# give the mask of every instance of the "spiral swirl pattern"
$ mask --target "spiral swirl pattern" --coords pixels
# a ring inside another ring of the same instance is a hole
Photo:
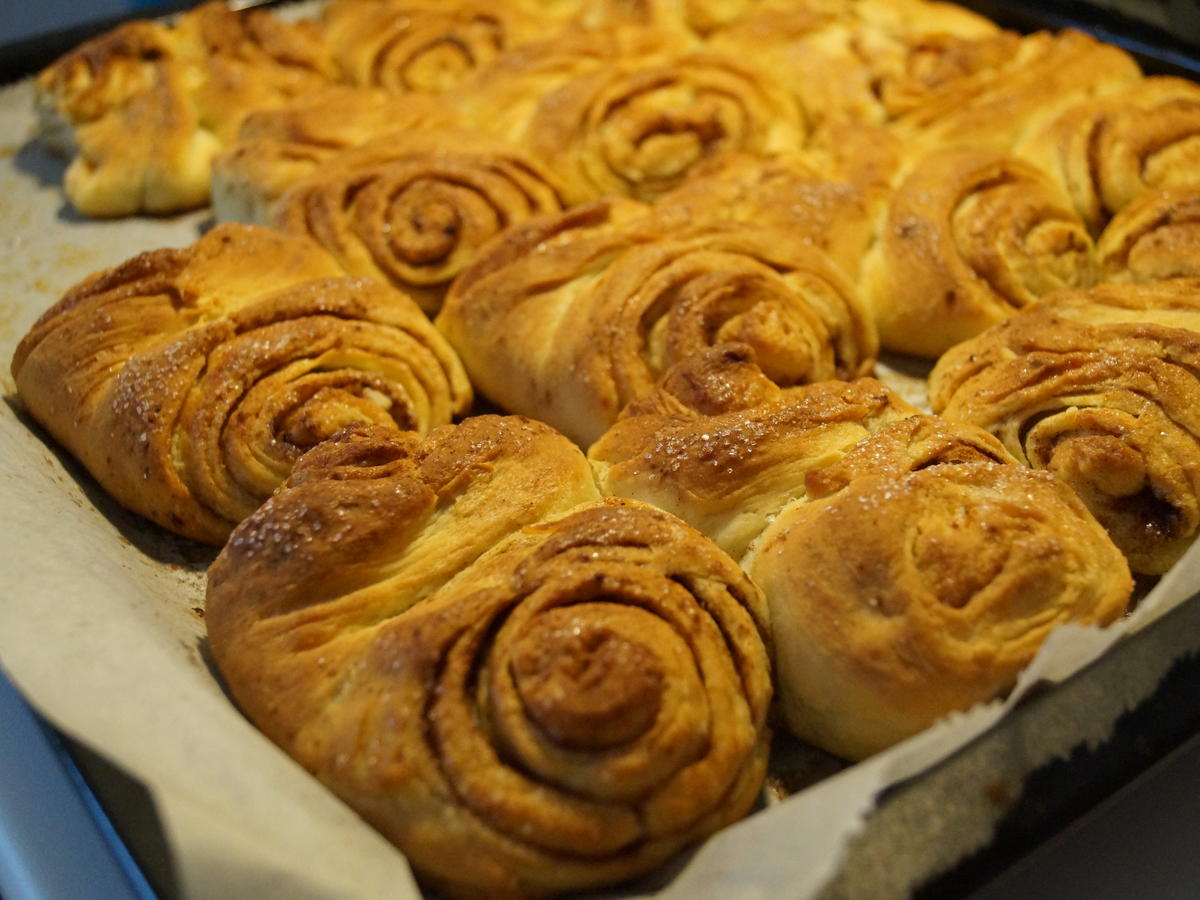
[[[620,501],[578,500],[596,492],[581,453],[548,427],[518,419],[478,416],[423,443],[362,428],[339,437],[302,461],[292,482],[241,527],[211,569],[206,618],[215,657],[239,702],[260,727],[392,839],[427,878],[458,892],[540,894],[612,883],[650,869],[684,846],[744,814],[757,796],[765,765],[770,678],[761,598],[732,561],[684,523],[649,507]],[[287,554],[275,550],[281,543],[304,549]]]
[[[865,257],[860,279],[865,299],[874,306],[884,348],[931,358],[991,326],[1043,294],[1064,287],[1086,287],[1095,281],[1094,245],[1082,221],[1047,176],[1017,158],[993,152],[958,148],[936,151],[922,158],[893,194],[877,242]]]
[[[1200,522],[1200,420],[1197,416],[1200,304],[1196,281],[1182,280],[1147,285],[1104,285],[1087,292],[1063,292],[1049,297],[1028,311],[944,355],[930,377],[930,396],[934,407],[948,417],[972,422],[996,434],[1014,456],[1031,466],[1048,469],[1074,487],[1138,572],[1163,573],[1195,539]]]
[[[793,99],[753,68],[726,57],[707,53],[681,56],[667,62],[649,60],[619,61],[574,79],[543,98],[523,135],[523,143],[557,173],[564,185],[569,202],[579,203],[614,194],[649,201],[682,183],[692,169],[705,160],[733,151],[761,153],[796,149],[802,144],[806,130],[803,114]]]
[[[1146,192],[1117,213],[1102,232],[1097,243],[1097,256],[1105,281],[1153,282],[1171,278],[1200,278],[1200,183],[1190,188]]]
[[[719,343],[740,342],[754,348],[759,367],[775,382],[786,385],[864,374],[873,364],[876,346],[874,328],[849,284],[829,259],[781,229],[738,223],[693,223],[669,213],[653,214],[640,205],[627,201],[595,203],[515,229],[490,247],[456,283],[437,322],[462,357],[478,389],[509,410],[541,418],[583,444],[598,438],[626,403],[652,389],[656,377],[674,363]]]
[[[1015,55],[1020,40],[1015,33],[1001,32],[994,24],[960,6],[942,3],[852,0],[808,0],[802,3],[746,4],[741,15],[734,14],[734,5],[725,5],[726,22],[709,37],[710,46],[735,57],[758,59],[796,96],[814,123],[854,121],[881,125],[953,90],[992,76]]]
[[[322,11],[322,28],[335,60],[351,82],[361,85],[381,87],[393,92],[447,93],[514,45],[536,38],[548,30],[536,17],[524,15],[513,5],[457,0],[451,3],[423,0],[335,0]]]
[[[172,530],[198,540],[219,543],[280,484],[301,452],[348,424],[366,421],[425,433],[469,406],[471,391],[456,357],[413,302],[380,284],[334,276],[338,267],[312,243],[249,226],[218,226],[190,249],[154,251],[83,283],[47,313],[20,345],[12,365],[19,392],[31,411],[122,504]]]
[[[1093,234],[1098,234],[1111,217],[1148,190],[1166,190],[1197,185],[1200,169],[1200,86],[1180,78],[1161,76],[1140,79],[1119,90],[1073,104],[1047,125],[1026,137],[1015,151],[1046,171],[1064,188]]]
[[[1140,83],[1143,77],[1137,61],[1130,53],[1078,30],[1066,29],[1057,32],[1041,31],[1021,36],[1013,45],[1002,38],[989,48],[983,44],[980,68],[931,87],[915,106],[894,121],[895,130],[904,138],[929,145],[976,147],[1011,153],[1016,145],[1072,105]]]
[[[537,214],[561,210],[563,202],[550,174],[525,154],[499,140],[475,132],[431,131],[379,139],[341,155],[331,164],[289,188],[277,202],[273,223],[283,231],[310,236],[331,252],[348,272],[382,280],[409,292],[427,312],[436,312],[452,279],[470,262],[481,246],[498,233]]]
[[[785,509],[766,531],[745,568],[769,599],[778,655],[780,706],[790,731],[838,754],[857,760],[925,728],[944,715],[1005,694],[1053,627],[1064,622],[1107,624],[1123,613],[1133,584],[1121,555],[1069,488],[1047,474],[988,459],[1004,452],[978,445],[944,456],[920,456],[890,471],[869,458],[856,474],[853,456],[879,456],[879,444],[905,443],[925,425],[911,420],[884,430],[855,448],[826,488]]]
[[[270,226],[279,197],[291,186],[329,164],[338,155],[386,134],[453,127],[456,120],[452,109],[432,96],[419,94],[396,95],[381,89],[339,85],[313,92],[284,106],[253,112],[242,122],[237,141],[218,154],[212,163],[211,186],[213,212],[218,221],[236,221]]]

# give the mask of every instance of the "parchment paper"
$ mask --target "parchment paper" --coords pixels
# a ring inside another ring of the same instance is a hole
[[[17,342],[42,311],[82,277],[148,249],[190,244],[205,224],[207,212],[173,218],[90,222],[73,215],[58,189],[63,165],[29,141],[33,126],[31,88],[24,84],[0,92],[0,350],[4,403],[0,403],[0,562],[6,588],[0,600],[0,664],[34,707],[57,727],[145,785],[157,808],[185,897],[417,897],[418,892],[400,854],[247,723],[228,700],[206,659],[202,616],[203,572],[213,552],[174,538],[120,509],[21,411],[7,366]],[[837,871],[848,842],[861,826],[881,788],[924,771],[998,722],[1029,684],[1058,681],[1200,589],[1199,545],[1140,604],[1134,616],[1112,629],[1065,628],[1054,634],[1012,698],[959,715],[896,747],[781,801],[766,797],[761,811],[713,838],[676,868],[662,893],[669,898],[738,898],[816,895]],[[633,894],[655,891],[653,879],[634,888]]]

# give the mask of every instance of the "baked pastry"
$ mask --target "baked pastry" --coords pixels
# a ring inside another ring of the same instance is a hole
[[[731,222],[688,222],[688,216],[652,211],[632,200],[609,200],[576,207],[560,215],[541,217],[509,230],[485,249],[454,283],[436,322],[459,353],[477,389],[506,410],[543,419],[585,446],[600,436],[626,403],[651,390],[657,377],[675,363],[709,346],[730,341],[750,343],[766,376],[783,385],[862,375],[872,369],[877,345],[873,325],[846,279],[825,256],[785,230]]]
[[[330,256],[308,240],[248,226],[222,224],[188,248],[151,251],[83,280],[42,316],[18,345],[11,366],[17,389],[28,410],[122,505],[185,537],[218,544],[281,483],[301,452],[349,423],[366,421],[425,433],[469,407],[472,391],[457,359],[412,300],[381,284],[345,277]]]
[[[723,155],[695,169],[681,186],[663,195],[655,203],[657,210],[678,210],[690,221],[736,221],[786,230],[792,239],[806,243],[824,253],[853,279],[872,237],[878,200],[869,187],[843,180],[834,164],[812,165],[810,156],[799,154],[754,155],[745,152]]]
[[[1168,190],[1149,190],[1121,209],[1106,226],[1097,243],[1097,255],[1102,277],[1106,281],[1150,282],[1173,278],[1200,278],[1200,184]]]
[[[211,200],[216,219],[264,225],[271,224],[273,206],[286,188],[311,175],[343,151],[389,133],[450,127],[456,124],[453,110],[431,97],[420,94],[395,95],[381,89],[336,85],[314,92],[284,106],[250,113],[242,122],[237,140],[217,154],[212,163]]]
[[[63,187],[72,204],[84,215],[96,217],[124,216],[138,212],[163,213],[202,206],[208,195],[208,169],[221,143],[213,132],[202,127],[183,67],[173,64],[174,35],[150,22],[136,20],[80,46],[39,74],[34,86],[42,143],[71,161],[64,174]]]
[[[995,69],[1014,55],[1019,38],[979,15],[955,4],[904,0],[811,0],[803,3],[773,2],[749,4],[747,12],[709,35],[709,44],[723,52],[761,60],[798,99],[814,124],[846,121],[883,125],[915,107],[949,83]]]
[[[1200,86],[1181,78],[1158,76],[1135,80],[1114,91],[1071,105],[1046,126],[1031,131],[1014,150],[1045,170],[1061,184],[1094,234],[1098,234],[1111,217],[1146,190],[1196,186],[1200,178]]]
[[[1074,488],[1125,554],[1135,572],[1164,573],[1195,539],[1200,523],[1200,389],[1196,374],[1200,358],[1200,281],[1179,279],[1148,284],[1111,284],[1054,294],[976,338],[957,346],[940,359],[930,377],[930,401],[944,416],[977,424],[996,435],[1013,455],[1028,465],[1050,471]]]
[[[694,530],[659,510],[626,501],[599,500],[583,453],[545,425],[513,417],[480,416],[435,431],[426,439],[364,427],[350,429],[302,457],[286,485],[238,529],[210,569],[205,618],[214,659],[240,707],[257,726],[397,845],[426,881],[457,896],[533,896],[606,885],[646,872],[682,848],[744,815],[757,799],[765,771],[771,679],[762,598],[733,562]]]
[[[225,145],[234,140],[245,117],[251,112],[285,104],[312,91],[319,90],[338,80],[338,71],[315,23],[305,20],[286,22],[267,8],[236,11],[223,2],[205,2],[181,16],[174,30],[179,38],[178,59],[190,68],[194,82],[194,98],[202,120]]]
[[[923,415],[876,380],[829,381],[782,391],[761,376],[745,348],[728,345],[674,367],[653,393],[633,403],[588,453],[603,492],[655,504],[696,526],[737,559],[768,600],[777,662],[776,698],[785,723],[796,736],[852,760],[883,749],[948,715],[1008,691],[1053,625],[1066,621],[1107,623],[1121,613],[1132,588],[1128,567],[1102,529],[1066,485],[1020,466],[995,437],[978,427]]]
[[[81,45],[41,72],[35,82],[35,97],[44,143],[71,160],[63,179],[67,196],[80,212],[95,217],[123,216],[141,212],[168,213],[202,206],[207,200],[210,163],[222,145],[231,140],[248,110],[277,104],[327,83],[333,76],[332,64],[306,23],[285,24],[266,10],[234,13],[222,2],[211,2],[183,15],[174,29],[149,21],[132,21]]]
[[[542,97],[522,133],[519,141],[556,173],[571,203],[579,203],[614,194],[650,201],[681,183],[698,164],[727,152],[742,151],[758,154],[798,150],[807,132],[803,113],[789,95],[775,84],[771,76],[742,61],[708,52],[696,52],[662,60],[620,59],[573,79]]]
[[[269,223],[288,233],[307,235],[329,250],[348,273],[385,281],[407,292],[430,314],[436,313],[450,284],[487,241],[505,229],[539,214],[560,212],[565,204],[552,176],[528,154],[502,140],[477,131],[440,129],[393,134],[341,153],[310,176],[291,186],[277,201]]]
[[[489,3],[478,0],[333,0],[321,10],[320,23],[327,44],[347,80],[355,84],[381,87],[394,92],[416,92],[438,94],[450,91],[476,71],[512,47],[550,34],[559,24],[530,14],[514,2]]]
[[[1037,131],[1071,105],[1118,90],[1141,80],[1141,71],[1134,58],[1118,47],[1072,29],[1056,33],[1038,32],[1021,37],[1013,54],[995,53],[994,66],[985,66],[965,77],[951,79],[922,97],[921,102],[895,120],[893,126],[905,140],[921,142],[928,146],[966,145],[1008,152],[1027,135]]]
[[[605,28],[569,28],[551,38],[519,45],[479,69],[443,100],[454,105],[465,124],[483,129],[526,147],[523,136],[530,122],[549,97],[573,81],[617,65],[651,66],[661,64],[696,47],[695,39],[678,30],[613,23]]]
[[[632,402],[608,431],[587,450],[601,489],[607,495],[634,498],[671,512],[708,536],[735,559],[740,559],[782,508],[804,495],[806,473],[840,458],[852,446],[885,426],[918,414],[918,410],[877,380],[865,378],[849,382],[832,380],[790,389],[781,388],[764,376],[748,346],[730,344],[712,348],[673,367],[652,392]]]
[[[924,416],[897,423],[870,437],[827,468],[807,473],[805,499],[782,509],[742,564],[768,599],[776,648],[778,705],[785,724],[796,735],[849,759],[863,758],[924,729],[945,715],[1005,695],[1053,628],[1064,623],[1107,625],[1125,612],[1133,582],[1119,551],[1069,488],[1054,477],[1007,462],[1000,446],[989,447],[976,431]]]
[[[940,149],[917,157],[895,189],[877,231],[876,240],[864,259],[858,282],[864,299],[873,309],[885,349],[934,358],[949,347],[986,329],[1040,296],[1058,288],[1089,286],[1096,278],[1093,243],[1083,223],[1059,188],[1043,173],[1021,159],[993,151],[965,147]]]

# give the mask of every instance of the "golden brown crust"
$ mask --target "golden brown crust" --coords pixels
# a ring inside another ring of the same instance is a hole
[[[1135,572],[1163,573],[1195,539],[1200,523],[1200,422],[1195,410],[1200,399],[1195,373],[1200,362],[1200,282],[1182,279],[1153,284],[1106,284],[1085,292],[1055,293],[1016,317],[945,354],[930,376],[932,406],[948,417],[972,422],[996,434],[1012,454],[1028,465],[1049,469],[1073,487],[1129,559]]]
[[[764,377],[748,348],[734,345],[716,348],[672,368],[655,391],[629,405],[621,417],[587,452],[604,493],[646,501],[670,512],[707,534],[738,560],[781,508],[805,494],[805,472],[833,461],[861,439],[888,424],[919,412],[879,382],[866,378],[851,382],[828,381],[784,391]]]
[[[348,81],[355,84],[381,87],[393,93],[418,93],[439,94],[449,92],[509,49],[548,34],[558,24],[522,10],[518,4],[460,0],[450,3],[433,0],[334,0],[321,10],[320,25],[333,57]]]
[[[1153,282],[1176,278],[1200,278],[1200,183],[1192,187],[1147,191],[1121,209],[1106,226],[1097,243],[1097,255],[1103,278],[1107,281]]]
[[[128,23],[83,44],[40,72],[35,83],[36,102],[46,143],[71,159],[63,184],[69,198],[80,211],[89,216],[123,216],[141,212],[168,213],[202,206],[207,200],[210,163],[222,146],[232,140],[242,119],[250,110],[279,104],[330,82],[333,67],[307,24],[287,25],[265,10],[234,13],[224,3],[212,1],[184,14],[174,29],[147,20]]]
[[[1072,104],[1121,89],[1140,80],[1142,74],[1134,58],[1123,50],[1078,31],[1066,30],[1057,33],[1039,32],[1021,37],[1014,54],[998,53],[995,67],[986,66],[968,76],[951,80],[922,99],[921,103],[895,121],[896,131],[906,139],[930,145],[966,145],[1008,152],[1027,135],[1039,129]]]
[[[436,313],[450,284],[489,240],[507,228],[544,213],[559,212],[565,203],[552,175],[527,153],[504,141],[477,131],[441,129],[389,135],[340,153],[314,173],[289,187],[278,199],[271,223],[284,232],[308,236],[330,251],[348,273],[373,278],[407,291],[430,314]]]
[[[1179,78],[1161,76],[1139,79],[1115,91],[1071,105],[1049,123],[1030,132],[1015,151],[1043,169],[1062,185],[1094,234],[1098,234],[1112,216],[1148,189],[1163,190],[1196,185],[1200,175],[1200,86]]]
[[[1094,245],[1085,227],[1067,200],[1045,174],[1016,157],[986,150],[954,147],[919,156],[892,195],[874,245],[865,257],[860,277],[863,298],[873,307],[884,348],[931,358],[991,326],[1043,294],[1064,287],[1089,286],[1095,279]]]
[[[282,481],[300,452],[347,424],[365,420],[423,432],[446,422],[470,403],[470,387],[455,356],[416,306],[403,295],[374,283],[342,277],[334,262],[312,243],[249,226],[219,225],[189,249],[153,251],[84,281],[41,317],[18,347],[11,364],[18,391],[34,417],[83,464],[120,503],[169,529],[201,541],[218,543]]]
[[[262,729],[398,845],[422,875],[450,891],[528,896],[609,884],[649,870],[681,848],[743,815],[754,801],[765,770],[770,674],[761,597],[729,558],[684,524],[651,507],[599,499],[582,454],[560,435],[534,421],[488,416],[435,432],[426,443],[364,429],[342,435],[301,461],[291,482],[240,528],[211,569],[206,618],[214,655],[239,704]]]
[[[744,15],[729,18],[709,36],[711,45],[720,51],[761,61],[799,101],[814,123],[849,122],[885,124],[954,84],[999,66],[1015,53],[1017,36],[954,4],[899,0],[818,0],[804,3],[773,2],[750,4]]]
[[[853,279],[872,236],[874,209],[870,187],[842,178],[832,166],[820,171],[798,153],[765,156],[743,153],[719,156],[707,164],[698,166],[681,186],[660,197],[654,206],[667,212],[678,207],[687,221],[737,221],[787,230],[791,239],[809,245],[823,252]]]
[[[212,168],[212,203],[215,217],[220,221],[238,221],[269,226],[274,205],[286,189],[315,172],[341,152],[392,132],[438,129],[455,125],[453,109],[422,94],[395,95],[379,89],[338,85],[315,91],[286,105],[250,113],[241,124],[237,140],[214,157]]]
[[[495,241],[455,283],[437,322],[459,352],[478,389],[506,409],[544,419],[584,445],[598,437],[629,401],[649,391],[657,377],[674,363],[713,345],[733,341],[751,344],[762,369],[776,382],[785,385],[865,374],[873,364],[876,344],[872,325],[845,278],[827,258],[783,230],[731,222],[690,222],[666,210],[657,214],[631,201],[607,201],[575,208],[560,216],[533,220]]]
[[[542,98],[520,141],[555,170],[564,185],[569,200],[578,203],[609,195],[623,195],[649,202],[677,185],[701,162],[731,151],[766,153],[799,149],[806,131],[802,112],[768,75],[747,64],[712,53],[694,53],[655,64],[617,62],[573,80]]]
[[[858,469],[834,492],[786,508],[769,527],[745,566],[769,599],[777,651],[779,705],[790,731],[851,760],[865,757],[923,729],[945,715],[1005,694],[1053,627],[1064,623],[1107,624],[1123,614],[1133,583],[1119,553],[1069,488],[1047,474],[1003,463],[967,459],[915,457],[922,465],[895,465],[904,454],[893,447],[882,451],[895,464],[879,469],[842,462],[842,468]],[[921,419],[897,424],[866,441],[850,455],[878,456],[880,444],[907,444]]]

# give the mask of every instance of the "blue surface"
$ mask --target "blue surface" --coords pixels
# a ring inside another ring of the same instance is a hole
[[[145,900],[154,896],[64,747],[60,737],[37,718],[6,678],[0,672],[0,896],[7,900],[59,900],[63,898],[95,898],[99,900]]]
[[[26,39],[84,23],[104,20],[123,15],[140,16],[153,14],[155,7],[161,5],[163,0],[46,0],[25,3],[19,0],[0,0],[0,45]]]

